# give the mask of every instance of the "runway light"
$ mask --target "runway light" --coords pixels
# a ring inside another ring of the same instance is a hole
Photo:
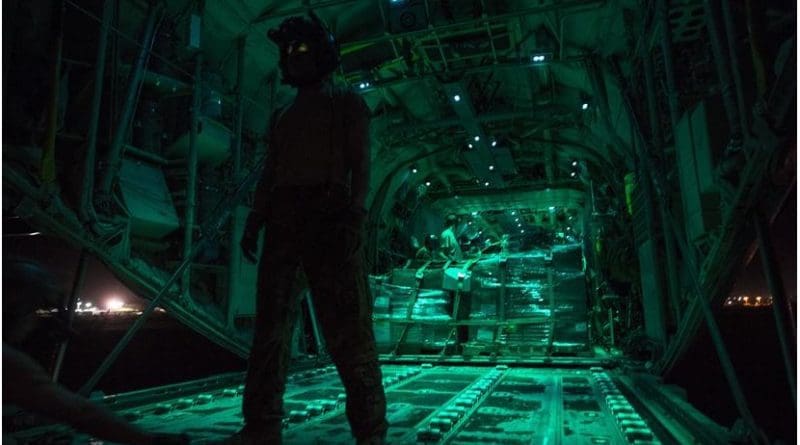
[[[577,166],[577,161],[573,161],[572,164],[573,167]]]
[[[426,181],[425,185],[427,186],[431,186],[431,182],[430,181]]]
[[[494,166],[492,165],[490,165],[489,168],[490,171],[494,170]]]
[[[571,172],[570,176],[573,177],[577,176],[576,175],[576,174],[575,172]]]
[[[460,95],[457,94],[453,96],[453,100],[456,102],[459,102],[461,99]]]
[[[522,224],[520,223],[519,222],[518,227],[522,227]]]
[[[515,222],[519,222],[519,218],[515,218]]]
[[[486,181],[484,185],[487,187],[490,185],[490,182]]]
[[[474,141],[478,142],[479,140],[480,142],[480,138],[479,136],[475,136],[474,139]]]
[[[525,231],[523,228],[521,231],[520,229],[520,233],[523,233],[524,235]]]
[[[412,173],[416,174],[418,171],[418,169],[417,168],[413,168],[412,171]]]
[[[492,147],[496,147],[497,143],[497,141],[492,141],[491,145]]]
[[[511,214],[513,216],[517,213],[514,211],[512,211]]]
[[[587,110],[589,108],[589,104],[587,103],[583,103],[581,107],[583,111],[584,110]]]
[[[473,144],[469,143],[468,146],[468,148],[472,149],[473,148]]]

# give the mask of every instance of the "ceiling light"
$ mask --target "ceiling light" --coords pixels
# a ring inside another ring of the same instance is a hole
[[[456,102],[459,102],[461,99],[460,95],[457,94],[453,96],[453,100]]]
[[[572,164],[573,167],[577,166],[577,161],[573,161]]]
[[[490,171],[494,170],[494,166],[492,165],[490,165],[489,168]]]
[[[513,216],[517,213],[515,211],[511,211],[511,215]]]
[[[412,168],[412,173],[416,174],[418,171],[418,169],[416,168]]]
[[[497,141],[492,141],[491,145],[492,147],[496,147],[497,143]]]
[[[477,216],[478,214],[478,212],[476,211],[474,211],[470,214],[473,216]]]
[[[486,181],[484,185],[488,187],[490,184],[490,182]]]
[[[523,233],[524,235],[525,231],[523,228],[521,231],[520,229],[520,233]]]
[[[519,222],[518,227],[522,227],[522,224],[520,223]]]
[[[468,148],[472,149],[473,148],[473,144],[469,143],[471,144],[468,144]]]
[[[519,222],[519,218],[515,218],[515,222]]]
[[[555,207],[554,206],[550,206],[549,209],[550,211],[554,211],[555,209]]]
[[[425,185],[427,186],[431,186],[431,182],[430,181],[426,181]]]
[[[589,108],[589,104],[585,102],[581,105],[582,110],[587,110]]]
[[[475,142],[480,141],[480,137],[479,136],[475,136],[474,139]]]
[[[575,172],[571,172],[570,176],[573,177],[577,176],[576,175],[576,174]]]

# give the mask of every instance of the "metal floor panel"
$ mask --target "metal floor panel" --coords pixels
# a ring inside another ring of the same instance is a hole
[[[437,366],[427,365],[384,365],[383,369],[388,405],[388,419],[391,425],[388,438],[390,444],[440,443],[445,444],[591,444],[659,443],[650,429],[616,388],[609,375],[601,369],[544,369],[495,367]],[[287,387],[284,443],[288,445],[315,444],[353,444],[344,413],[344,390],[333,366],[292,375]],[[241,384],[230,387],[126,409],[119,412],[146,429],[189,433],[199,443],[213,443],[234,433],[241,427]]]

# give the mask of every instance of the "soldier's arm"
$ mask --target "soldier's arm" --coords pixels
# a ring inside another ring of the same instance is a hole
[[[254,203],[250,213],[249,219],[253,219],[253,222],[259,225],[265,220],[269,196],[271,192],[274,178],[274,160],[270,153],[266,157],[262,173],[256,188],[254,198]]]
[[[278,110],[272,116],[269,125],[269,132],[265,137],[265,141],[267,148],[267,152],[262,172],[255,191],[254,202],[248,222],[259,226],[265,220],[270,196],[273,190],[276,167],[276,150],[279,144],[278,140],[279,136],[277,129],[277,124],[282,110]]]
[[[441,259],[447,260],[451,259],[452,246],[451,246],[449,237],[445,236],[441,236],[441,244],[439,250],[438,248],[438,253]]]
[[[66,423],[78,430],[107,441],[138,445],[151,445],[154,440],[154,435],[142,431],[103,407],[51,381],[44,369],[26,355],[10,346],[3,344],[2,348],[3,382],[3,403],[11,403],[23,409],[34,412],[60,422]]]
[[[347,96],[346,105],[349,109],[345,110],[348,117],[346,124],[346,149],[350,160],[351,174],[351,203],[354,208],[366,210],[365,207],[370,178],[370,158],[369,125],[370,113],[369,109],[361,96],[352,93]]]

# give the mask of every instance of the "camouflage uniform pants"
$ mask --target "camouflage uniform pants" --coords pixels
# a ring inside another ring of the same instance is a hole
[[[283,401],[293,324],[297,317],[300,303],[297,295],[292,295],[292,285],[298,267],[302,266],[310,285],[313,302],[325,341],[346,391],[346,413],[354,436],[360,439],[384,435],[388,426],[385,416],[386,404],[372,326],[372,302],[367,283],[360,246],[361,232],[346,220],[344,192],[327,194],[320,188],[292,188],[276,190],[265,228],[264,246],[259,268],[255,329],[244,393],[243,412],[247,428],[278,432],[283,414]]]

